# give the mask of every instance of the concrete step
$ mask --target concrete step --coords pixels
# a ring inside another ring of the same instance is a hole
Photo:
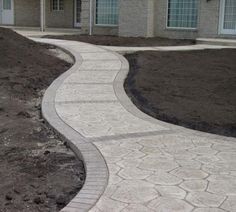
[[[215,45],[226,46],[236,46],[236,36],[235,39],[227,38],[229,39],[215,38],[197,38],[196,40],[198,45],[199,44]]]

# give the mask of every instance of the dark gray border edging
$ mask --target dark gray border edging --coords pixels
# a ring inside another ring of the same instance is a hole
[[[108,169],[105,161],[99,150],[92,143],[88,141],[80,134],[65,123],[58,115],[55,108],[55,102],[56,92],[66,78],[74,72],[77,71],[82,62],[82,58],[70,48],[56,44],[59,48],[70,54],[75,60],[75,64],[66,72],[57,78],[49,87],[46,91],[43,98],[42,103],[42,114],[44,118],[48,123],[59,135],[63,139],[67,141],[68,145],[76,155],[78,157],[83,160],[85,168],[86,174],[86,179],[84,185],[80,191],[71,201],[65,208],[60,211],[64,212],[68,212],[77,211],[82,212],[89,211],[96,203],[99,199],[103,193],[107,185],[108,181]]]

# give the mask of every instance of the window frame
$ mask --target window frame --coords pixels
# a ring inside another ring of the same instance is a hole
[[[102,24],[96,23],[97,19],[96,21],[97,15],[97,1],[98,1],[100,0],[95,0],[94,3],[94,8],[93,6],[94,10],[94,26],[103,27],[112,27],[110,28],[114,27],[118,27],[119,25],[119,11],[118,14],[118,23],[116,24]],[[117,7],[117,12],[119,8],[120,7]],[[116,1],[119,2],[119,0]]]
[[[5,10],[12,10],[12,1],[10,0],[8,5],[4,0],[2,0],[2,9]],[[6,6],[7,6],[7,7],[6,8]]]
[[[57,12],[64,11],[64,0],[56,0],[51,0],[51,11]],[[54,7],[54,1],[58,2],[56,4],[56,10]],[[62,10],[60,7],[60,1],[62,2]]]
[[[198,29],[199,18],[199,14],[197,16],[197,20],[196,27],[192,28],[194,27],[174,27],[168,26],[169,16],[169,1],[171,0],[167,0],[166,3],[166,29],[173,30],[182,30],[193,31],[197,31]],[[197,6],[198,14],[199,12],[199,0],[198,2],[198,8]]]

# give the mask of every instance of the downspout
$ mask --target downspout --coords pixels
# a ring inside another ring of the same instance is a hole
[[[90,0],[90,13],[89,28],[89,35],[92,35],[93,33],[93,0]]]
[[[45,0],[40,0],[40,28],[43,33],[45,30]]]

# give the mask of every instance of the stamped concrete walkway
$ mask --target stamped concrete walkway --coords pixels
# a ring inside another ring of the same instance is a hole
[[[72,129],[81,136],[83,142],[92,146],[82,149],[85,145],[80,141],[67,137],[79,149],[84,157],[87,171],[87,177],[85,185],[82,190],[63,211],[72,212],[88,211],[95,212],[113,212],[120,211],[149,212],[153,211],[160,212],[211,212],[236,211],[236,139],[217,136],[190,130],[156,120],[142,113],[134,106],[126,95],[122,85],[128,72],[128,63],[123,57],[115,53],[93,45],[72,41],[65,41],[44,39],[43,42],[55,44],[73,53],[77,61],[70,71],[64,75],[63,79],[57,80],[57,86],[51,87],[46,95],[54,98],[51,92],[55,91],[55,99],[50,104],[55,108],[56,112],[62,123],[56,130],[68,132]],[[44,100],[44,114],[54,128],[57,122],[55,117],[50,117],[51,112],[46,110],[47,100]],[[95,164],[93,160],[101,162],[89,168],[90,162]],[[106,176],[106,164],[110,174]],[[97,176],[98,181],[94,181]]]

